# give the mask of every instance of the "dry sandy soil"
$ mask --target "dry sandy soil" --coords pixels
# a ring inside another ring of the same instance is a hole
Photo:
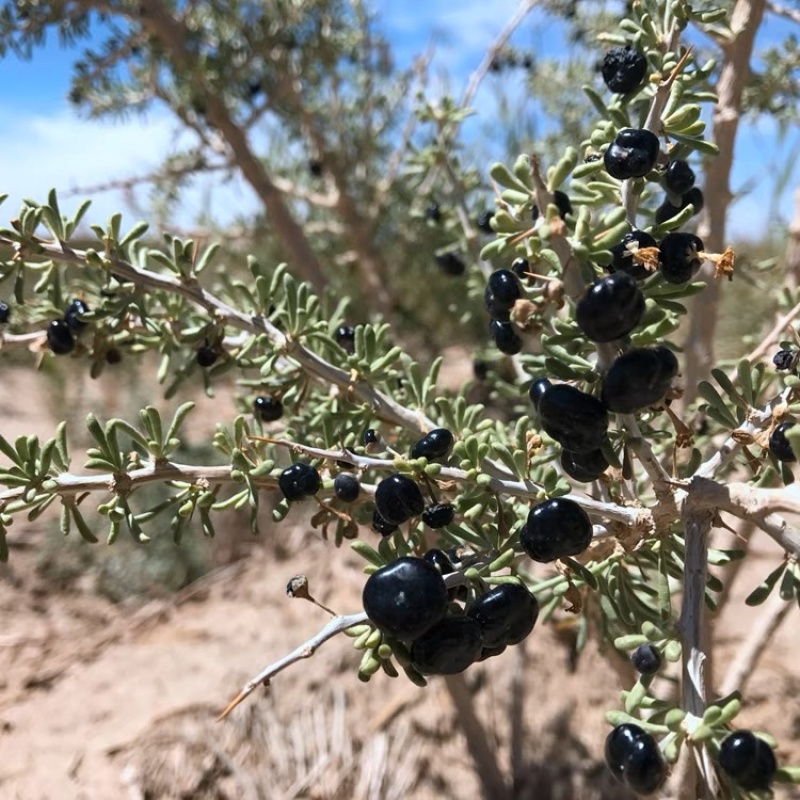
[[[445,685],[435,679],[426,690],[380,675],[364,686],[355,677],[359,655],[342,636],[276,679],[270,692],[257,692],[224,723],[214,718],[249,676],[296,646],[325,623],[325,613],[305,601],[288,599],[283,590],[291,575],[306,573],[314,595],[339,612],[357,611],[362,577],[358,560],[345,548],[338,550],[301,525],[301,512],[293,521],[266,528],[254,542],[233,517],[202,554],[214,568],[201,579],[171,595],[113,603],[99,593],[96,565],[67,580],[54,568],[88,546],[60,540],[52,521],[14,522],[10,563],[0,571],[0,798],[27,800],[201,798],[390,798],[480,798],[477,771]],[[618,706],[619,677],[606,658],[590,647],[574,660],[570,636],[542,628],[522,648],[470,669],[465,680],[490,746],[506,775],[515,774],[515,798],[594,800],[628,797],[602,767],[603,709]],[[780,761],[800,763],[800,723],[797,616],[795,607],[771,641],[749,683],[741,725],[769,731],[778,738]],[[718,673],[723,672],[762,612],[744,607],[742,598],[764,577],[779,555],[760,536],[715,630]],[[29,402],[41,389],[34,375],[14,371],[15,391],[0,408],[0,433],[50,433],[52,418]],[[232,412],[220,399],[200,408],[200,428],[217,414]],[[105,414],[120,404],[104,392]],[[64,407],[81,407],[73,395],[63,398]],[[776,797],[800,797],[782,789]]]

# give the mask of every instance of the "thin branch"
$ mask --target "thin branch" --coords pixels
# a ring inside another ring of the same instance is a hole
[[[261,685],[268,686],[272,678],[290,666],[304,659],[310,658],[322,644],[340,633],[354,626],[368,623],[369,619],[366,613],[362,611],[354,614],[337,616],[330,620],[318,633],[287,655],[269,665],[247,682],[237,696],[231,700],[219,716],[218,721],[226,718],[233,709],[237,706]]]
[[[786,7],[778,3],[772,2],[768,0],[766,7],[769,12],[785,18],[797,24],[800,24],[800,10]]]

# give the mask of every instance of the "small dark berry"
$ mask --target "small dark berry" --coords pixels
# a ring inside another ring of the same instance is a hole
[[[702,258],[697,254],[703,251],[704,247],[702,240],[693,234],[681,232],[671,232],[664,237],[659,246],[659,269],[666,282],[674,284],[680,284],[688,282],[699,270],[702,265]]]
[[[280,419],[283,413],[283,408],[281,400],[272,396],[259,396],[254,399],[253,406],[255,415],[263,422],[271,422]]]
[[[279,488],[288,501],[297,501],[317,493],[321,486],[321,480],[318,471],[312,466],[302,463],[295,463],[282,471],[278,480]]]
[[[454,252],[445,252],[435,256],[436,263],[445,274],[453,276],[458,276],[463,274],[466,270],[466,266],[463,260]]]
[[[571,202],[567,194],[560,190],[553,191],[553,201],[559,212],[560,217],[563,219],[573,211]],[[531,211],[531,218],[534,223],[537,220],[540,214],[538,206],[534,204]]]
[[[120,363],[122,360],[122,354],[117,348],[113,348],[106,351],[105,356],[106,362],[110,365],[114,365]]]
[[[604,155],[604,163],[607,171],[612,177],[622,180],[646,175],[654,166],[658,157],[659,149],[659,140],[653,133],[645,129],[628,129],[619,131],[614,141],[609,146]]]
[[[644,264],[638,262],[633,256],[634,250],[658,247],[656,240],[648,233],[637,229],[625,234],[621,242],[611,248],[613,260],[608,270],[612,272],[625,271],[637,280],[642,280],[650,276],[651,272]]]
[[[619,46],[611,49],[606,53],[602,63],[601,72],[605,84],[610,91],[619,94],[627,94],[641,85],[647,71],[647,61],[645,56],[630,46]]]
[[[353,354],[355,351],[355,333],[353,327],[345,325],[340,325],[334,333],[334,339],[339,346],[349,354]]]
[[[376,444],[380,441],[380,435],[376,429],[372,428],[367,428],[363,433],[362,438],[362,442],[364,446]]]
[[[776,370],[782,371],[792,369],[796,362],[799,351],[795,351],[782,349],[775,353],[772,360]]]
[[[509,583],[496,586],[475,600],[469,609],[468,616],[479,622],[483,634],[484,648],[493,648],[519,644],[530,634],[538,617],[539,607],[535,596],[519,583]]]
[[[334,480],[333,489],[336,498],[345,503],[352,503],[358,498],[360,491],[360,485],[358,480],[355,476],[345,473],[339,473]]]
[[[481,381],[485,380],[487,378],[489,370],[489,365],[484,361],[479,359],[475,359],[472,364],[473,370],[473,374],[476,380]]]
[[[11,310],[8,304],[4,302],[0,301],[0,324],[4,324],[8,322]]]
[[[630,723],[625,723],[615,727],[607,736],[605,742],[604,753],[606,764],[618,780],[623,780],[623,766],[634,742],[647,734],[640,726]]]
[[[601,392],[601,401],[610,411],[618,413],[634,413],[662,400],[678,370],[678,362],[672,351],[662,345],[649,348],[634,348],[621,355],[614,361],[604,377]]]
[[[498,349],[503,353],[509,355],[514,355],[518,353],[522,350],[523,344],[522,339],[520,338],[511,324],[492,319],[489,328],[490,334]]]
[[[428,506],[422,514],[422,521],[429,527],[433,529],[438,529],[447,526],[453,521],[454,515],[454,507],[449,503],[438,503]]]
[[[491,221],[495,215],[493,211],[485,211],[478,216],[476,220],[476,227],[484,233],[493,235],[494,231],[491,225]]]
[[[786,432],[796,425],[794,422],[784,422],[775,427],[770,436],[768,444],[769,450],[777,460],[787,463],[791,463],[797,460],[790,443],[786,436]]]
[[[65,312],[64,319],[71,331],[75,336],[79,333],[86,327],[87,323],[80,320],[80,316],[90,311],[88,305],[80,299],[76,298],[71,301]]]
[[[417,639],[444,617],[447,609],[448,595],[442,576],[435,566],[422,558],[403,557],[379,569],[368,578],[363,589],[362,600],[363,608],[372,622],[382,631],[405,641]]]
[[[638,325],[644,315],[645,307],[644,297],[633,277],[624,270],[594,281],[577,303],[575,315],[576,322],[583,332],[590,340],[598,342],[610,342],[624,337]]]
[[[651,735],[646,733],[632,742],[624,761],[622,770],[625,783],[636,792],[642,794],[651,794],[663,784],[666,778],[666,765],[657,743]]]
[[[773,780],[777,765],[773,751],[766,742],[747,730],[739,730],[731,733],[720,743],[719,762],[722,769],[734,782],[747,791],[768,790]]]
[[[513,271],[505,269],[500,269],[492,273],[489,277],[487,284],[487,289],[498,304],[506,309],[510,309],[521,296],[522,292],[519,280]]]
[[[441,221],[442,214],[440,208],[438,204],[434,202],[429,205],[426,209],[425,214],[426,218],[431,221],[437,223]]]
[[[71,329],[64,320],[54,320],[49,325],[47,331],[47,343],[50,350],[57,355],[64,355],[70,353],[75,348],[75,343]]]
[[[579,453],[567,450],[562,450],[560,461],[562,468],[567,475],[578,482],[587,483],[594,481],[608,469],[609,464],[601,448],[584,453]]]
[[[511,263],[511,269],[518,278],[523,279],[528,278],[527,274],[530,270],[530,265],[528,259],[522,257],[518,257]]]
[[[461,616],[446,616],[427,630],[422,636],[415,638],[411,646],[411,658],[413,666],[422,674],[454,674],[462,672],[480,658],[483,644],[483,638],[480,625],[469,617]]]
[[[630,658],[632,665],[640,674],[647,675],[654,674],[660,669],[662,661],[660,652],[652,644],[642,644],[633,651]]]
[[[423,557],[424,559],[438,568],[440,572],[443,576],[453,573],[454,569],[453,565],[446,553],[440,549],[434,549],[427,550]]]
[[[555,498],[539,503],[530,510],[527,521],[520,534],[520,542],[523,549],[533,560],[540,562],[549,562],[557,559],[580,554],[587,549],[592,539],[592,525],[587,515],[579,505],[571,500],[563,498]]]
[[[308,170],[312,176],[318,178],[322,176],[324,170],[324,166],[322,161],[318,159],[309,159],[308,164]]]
[[[410,453],[410,459],[425,458],[430,461],[446,457],[453,445],[454,441],[453,435],[449,430],[442,428],[437,428],[432,430],[419,439],[413,446]]]
[[[665,199],[655,212],[655,222],[660,225],[673,218],[685,208],[692,204],[693,210],[693,215],[700,213],[704,206],[704,197],[702,191],[696,187],[691,189],[681,196],[681,204],[675,207],[669,199]]]
[[[499,301],[492,293],[490,287],[487,285],[484,290],[483,302],[484,308],[491,318],[500,322],[506,323],[510,322],[510,310],[511,306],[508,306]]]
[[[372,524],[372,529],[383,537],[388,537],[398,530],[398,525],[389,523],[380,514],[376,508],[373,513]]]
[[[545,392],[553,386],[550,381],[544,378],[535,380],[529,389],[529,397],[534,407],[538,412],[540,401]]]
[[[683,195],[695,186],[695,173],[686,161],[682,159],[676,159],[669,162],[664,174],[663,180],[663,184],[666,190],[671,193],[677,195]]]
[[[390,524],[399,525],[411,518],[422,514],[425,504],[418,484],[410,478],[398,473],[382,479],[378,484],[374,496],[376,508],[382,517]]]
[[[199,348],[196,353],[196,362],[202,367],[206,368],[212,366],[217,361],[218,353],[216,349],[206,344]]]
[[[599,449],[605,441],[609,423],[606,409],[597,398],[565,383],[550,386],[541,391],[541,385],[537,382],[531,388],[530,393],[535,402],[541,425],[545,432],[565,449],[577,452],[590,452]],[[533,397],[535,386],[540,393]]]

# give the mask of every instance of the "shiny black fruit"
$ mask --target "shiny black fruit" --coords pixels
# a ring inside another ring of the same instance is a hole
[[[443,550],[434,548],[427,551],[423,556],[424,560],[425,560],[437,567],[443,576],[452,573],[454,569],[453,565],[446,553]]]
[[[287,500],[296,501],[315,494],[321,488],[321,481],[318,471],[312,466],[302,463],[295,463],[281,472],[278,481],[279,488]]]
[[[529,389],[529,397],[538,414],[539,404],[544,393],[553,386],[548,379],[543,378],[535,380]]]
[[[619,356],[613,363],[604,377],[601,392],[601,400],[607,409],[616,413],[633,413],[656,403],[664,397],[678,371],[677,357],[667,348],[661,345],[648,348],[634,348]]]
[[[723,741],[720,747],[719,762],[722,769],[734,782],[747,791],[767,790],[772,782],[777,766],[774,753],[767,743],[747,730],[739,730],[728,735]]]
[[[438,428],[432,430],[419,439],[412,447],[410,455],[410,459],[425,458],[430,461],[445,457],[449,452],[453,445],[454,439],[453,435],[449,430],[442,428]]]
[[[625,723],[615,727],[607,736],[605,742],[604,753],[606,764],[618,780],[623,780],[623,766],[626,758],[634,742],[647,734],[640,726],[630,723]]]
[[[346,473],[339,473],[334,480],[333,489],[335,497],[344,503],[352,503],[358,498],[360,491],[360,485],[358,479],[353,475]]]
[[[769,438],[768,445],[770,451],[775,457],[779,461],[790,463],[797,460],[790,443],[786,436],[786,432],[792,428],[797,423],[791,422],[783,422],[774,428]]]
[[[663,202],[655,212],[655,223],[661,224],[673,218],[681,211],[690,205],[693,207],[693,215],[699,214],[702,210],[704,206],[704,197],[702,192],[699,188],[695,187],[681,195],[680,204],[676,206],[668,199]]]
[[[534,401],[542,427],[548,435],[559,443],[563,448],[577,452],[591,452],[601,447],[606,437],[608,426],[608,414],[602,403],[596,398],[566,383],[552,385],[542,390],[543,385],[537,381],[531,388],[529,393]]]
[[[510,355],[514,355],[518,353],[522,350],[523,342],[511,324],[493,319],[490,323],[490,333],[498,349],[505,354]]]
[[[601,449],[582,453],[566,450],[561,450],[560,463],[565,473],[574,480],[583,483],[588,483],[594,481],[608,469],[609,464]]]
[[[611,48],[605,55],[601,67],[601,73],[605,84],[610,91],[619,94],[626,94],[637,88],[642,82],[647,71],[647,62],[645,56],[630,46],[620,46]]]
[[[253,405],[255,415],[263,422],[270,422],[280,419],[283,413],[283,408],[281,400],[272,396],[259,396],[255,398]]]
[[[633,250],[658,247],[656,240],[650,234],[637,229],[626,234],[619,243],[611,248],[613,259],[608,271],[614,272],[625,271],[638,281],[647,278],[651,273],[644,264],[637,262],[633,256]]]
[[[374,497],[377,510],[382,517],[390,524],[399,525],[412,517],[420,515],[424,511],[425,504],[419,487],[415,481],[408,477],[398,473],[385,478],[378,483]]]
[[[447,526],[453,521],[454,515],[454,508],[452,504],[448,503],[437,503],[429,506],[425,510],[422,515],[423,522],[429,527],[433,529],[438,529]]]
[[[626,272],[622,271],[594,281],[576,305],[575,318],[579,327],[588,338],[597,342],[609,342],[622,338],[632,331],[641,321],[645,308],[645,299],[634,278]]]
[[[632,129],[628,128],[620,130],[614,141],[609,146],[604,155],[604,163],[607,171],[612,177],[622,180],[646,175],[654,166],[658,157],[659,149],[659,140],[653,133],[645,129]]]
[[[511,263],[511,269],[518,278],[523,279],[528,278],[527,274],[530,270],[530,265],[528,259],[522,257],[518,257]]]
[[[368,428],[363,431],[362,437],[362,442],[364,446],[374,445],[378,443],[380,439],[380,435],[376,429],[372,428]]]
[[[371,522],[372,529],[383,537],[387,537],[398,531],[398,525],[390,523],[381,516],[377,509],[373,510],[372,524]]]
[[[476,218],[476,227],[485,234],[492,234],[494,232],[491,226],[491,221],[494,216],[494,211],[484,211]]]
[[[663,179],[663,184],[667,191],[676,195],[683,195],[695,186],[695,173],[686,161],[682,159],[675,159],[670,161],[665,171]]]
[[[499,301],[493,295],[488,285],[484,288],[483,302],[484,308],[491,318],[498,321],[506,323],[510,322],[510,310],[511,306],[507,306]]]
[[[663,784],[666,778],[666,765],[657,743],[651,735],[646,733],[641,737],[637,738],[631,745],[623,763],[623,774],[624,782],[637,793],[644,794],[651,794]]]
[[[532,631],[538,616],[539,608],[535,596],[519,583],[509,583],[496,586],[475,600],[469,609],[468,616],[475,620],[480,624],[483,635],[483,648],[494,648],[517,644],[524,640]]]
[[[563,498],[554,498],[539,503],[530,510],[527,521],[520,534],[520,543],[525,552],[534,560],[540,562],[548,562],[561,558],[578,555],[587,549],[592,539],[592,525],[586,513],[573,501]]]
[[[345,325],[340,325],[334,333],[334,338],[337,344],[347,353],[352,354],[355,352],[355,332],[352,326]]]
[[[218,353],[216,349],[207,344],[202,346],[197,350],[195,358],[198,365],[205,368],[212,366],[217,361]]]
[[[71,301],[65,312],[64,320],[67,324],[71,332],[76,335],[82,331],[88,323],[81,321],[80,316],[90,311],[88,305],[82,300],[76,298]]]
[[[498,269],[489,276],[487,284],[487,289],[498,305],[506,309],[510,309],[521,296],[521,288],[519,280],[517,276],[513,271],[505,269]]]
[[[659,246],[659,269],[666,282],[676,284],[685,283],[692,279],[702,266],[703,260],[698,254],[704,247],[702,240],[693,234],[682,232],[671,232],[664,237]]]
[[[444,617],[447,609],[448,595],[442,576],[435,566],[422,558],[403,557],[379,569],[368,578],[364,587],[362,597],[363,608],[372,622],[381,630],[401,640],[414,640],[421,636]]]
[[[411,648],[411,661],[416,670],[422,674],[454,674],[462,672],[480,658],[483,644],[483,639],[480,625],[469,617],[459,616],[446,616],[413,641]]]
[[[75,343],[73,335],[67,323],[63,320],[54,320],[49,325],[47,329],[47,345],[52,352],[57,355],[64,355],[70,353],[75,348]]]
[[[780,371],[792,369],[796,363],[798,354],[798,351],[782,349],[776,352],[772,358],[772,362],[776,370]]]
[[[557,190],[553,192],[553,201],[559,212],[559,216],[563,219],[573,211],[571,202],[568,196],[563,191]],[[539,216],[539,209],[537,205],[533,205],[531,215],[531,219],[535,222]]]
[[[631,655],[630,659],[633,666],[640,674],[647,675],[654,674],[660,669],[662,661],[661,655],[657,648],[650,644],[646,643],[636,648]]]

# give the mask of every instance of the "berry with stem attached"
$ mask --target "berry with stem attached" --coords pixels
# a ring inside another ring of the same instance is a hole
[[[280,419],[283,414],[283,407],[280,399],[273,396],[262,396],[255,397],[253,405],[255,415],[263,422],[271,422]]]
[[[719,762],[722,769],[734,782],[747,791],[768,790],[773,780],[777,765],[773,751],[767,743],[747,729],[731,732],[721,743],[719,755]]]
[[[647,61],[644,55],[630,46],[617,46],[607,51],[602,62],[601,70],[602,78],[608,89],[612,92],[620,94],[628,94],[641,85],[647,71]]]
[[[399,525],[411,518],[419,515],[423,512],[425,505],[423,497],[418,484],[410,478],[404,475],[397,473],[385,478],[378,483],[374,497],[376,507],[381,516],[390,524]]]
[[[702,257],[698,254],[703,251],[704,246],[702,240],[693,234],[675,231],[666,235],[662,240],[659,246],[659,269],[665,281],[674,284],[680,284],[688,282],[699,270],[703,262]]]
[[[615,139],[609,146],[604,155],[604,163],[607,171],[612,177],[622,180],[644,176],[654,167],[658,157],[659,149],[659,140],[653,133],[646,129],[633,129],[627,128],[619,131]]]
[[[429,461],[443,458],[447,456],[453,446],[454,440],[453,434],[448,430],[444,428],[437,428],[430,431],[418,440],[413,446],[410,453],[410,459],[425,458]]]
[[[508,583],[497,585],[475,600],[468,610],[468,616],[479,622],[483,634],[484,648],[503,647],[520,643],[531,633],[538,617],[539,607],[535,596],[519,583]]]
[[[360,491],[360,485],[358,479],[353,475],[346,473],[339,473],[334,480],[333,489],[335,497],[344,503],[352,503],[358,498]]]
[[[511,269],[516,276],[521,279],[526,279],[530,270],[530,265],[528,259],[522,257],[518,257],[511,263]]]
[[[318,471],[313,466],[303,463],[295,463],[282,471],[278,480],[279,488],[288,501],[297,501],[317,493],[321,487],[321,481]]]
[[[663,177],[663,184],[666,190],[671,193],[677,195],[683,195],[694,187],[696,177],[694,172],[688,163],[682,159],[673,159],[668,164]]]
[[[511,323],[492,319],[490,323],[490,333],[498,349],[503,353],[509,355],[514,355],[518,353],[522,350],[523,342],[516,332]]]
[[[650,675],[656,673],[660,669],[662,661],[660,652],[652,644],[646,643],[637,647],[631,654],[631,663],[636,671],[643,675]]]
[[[432,529],[439,529],[447,526],[454,520],[454,508],[452,504],[448,503],[435,503],[428,506],[422,514],[422,522]]]
[[[642,280],[650,276],[657,266],[657,251],[652,250],[658,246],[654,237],[643,231],[636,229],[625,234],[620,242],[611,248],[612,262],[608,271],[613,272],[625,271],[637,280]],[[652,269],[647,268],[652,264]]]
[[[579,505],[571,500],[563,498],[552,498],[536,505],[530,511],[520,534],[520,542],[523,549],[533,560],[545,563],[561,558],[577,555],[586,550],[592,539],[592,525],[587,515]]]
[[[610,342],[624,337],[638,325],[644,315],[645,307],[644,297],[635,279],[624,270],[594,281],[576,305],[575,319],[579,327],[590,340],[598,342]]]
[[[797,460],[796,456],[786,435],[787,431],[794,427],[796,423],[788,421],[782,423],[775,427],[770,436],[768,442],[768,447],[773,456],[779,461],[787,463],[791,463]]]
[[[602,402],[608,410],[617,413],[634,413],[662,400],[678,370],[678,362],[673,352],[664,346],[660,345],[652,348],[634,348],[619,356],[612,364],[603,379],[601,394]]]
[[[422,558],[412,557],[403,557],[379,569],[367,579],[361,596],[364,610],[370,619],[379,629],[392,636],[405,641],[417,639],[445,616],[448,600],[447,590],[442,576],[435,566]]]
[[[65,355],[73,351],[75,344],[73,334],[68,325],[64,320],[53,320],[49,325],[47,329],[47,345],[52,352],[57,355]]]
[[[480,658],[483,645],[483,638],[480,625],[470,617],[453,615],[444,617],[412,642],[410,654],[412,663],[415,669],[422,674],[436,674],[447,675],[461,673]]]

